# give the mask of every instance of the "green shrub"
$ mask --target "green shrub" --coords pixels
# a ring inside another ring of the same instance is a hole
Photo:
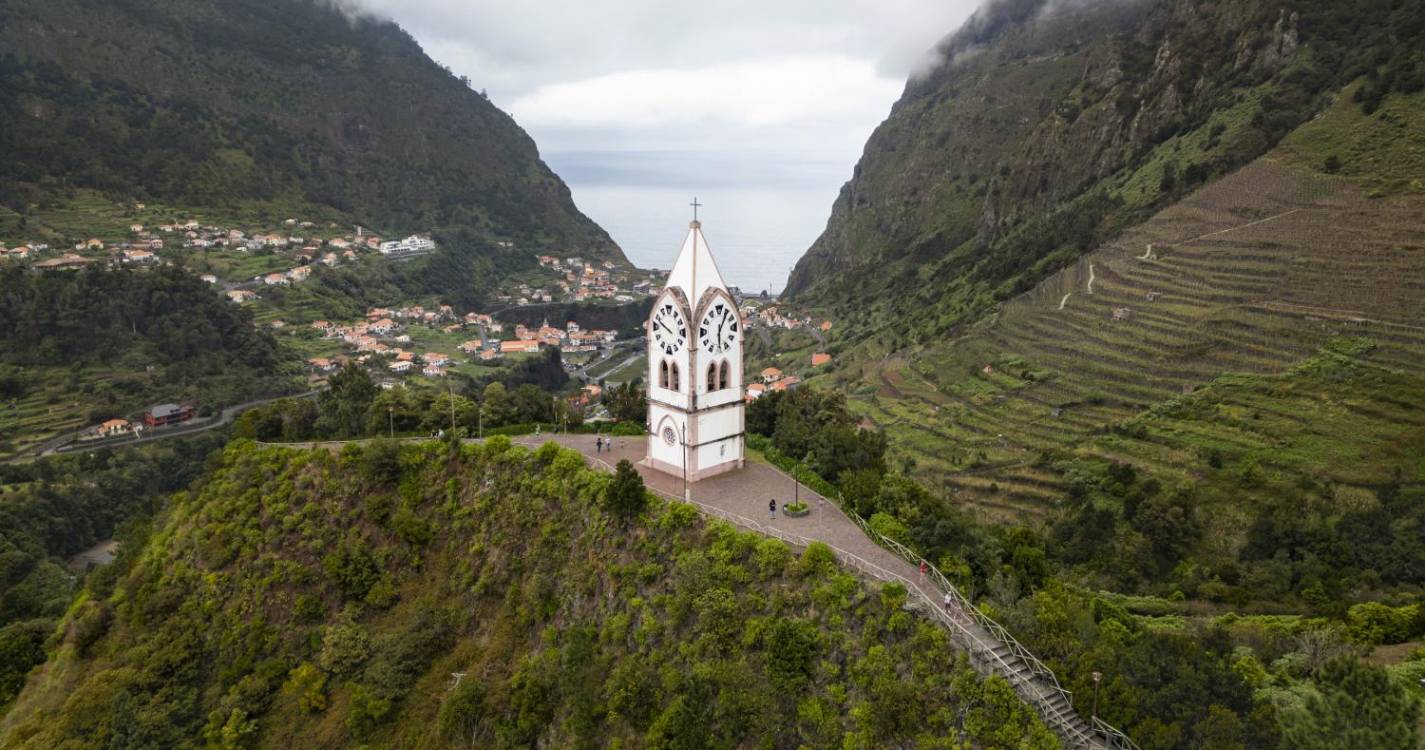
[[[619,462],[615,470],[613,481],[607,486],[603,506],[612,514],[622,519],[627,520],[639,516],[647,507],[647,492],[642,478],[628,460],[624,459]]]
[[[1354,605],[1347,610],[1348,632],[1351,639],[1359,643],[1370,645],[1393,644],[1405,642],[1420,634],[1412,632],[1418,609],[1418,605],[1395,607],[1373,602],[1368,602]]]

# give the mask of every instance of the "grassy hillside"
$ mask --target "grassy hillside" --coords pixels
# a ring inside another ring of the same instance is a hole
[[[1368,338],[1372,345],[1362,356],[1376,369],[1399,374],[1388,388],[1365,391],[1338,388],[1336,398],[1412,402],[1421,388],[1412,371],[1425,349],[1420,271],[1425,249],[1420,241],[1425,194],[1368,166],[1377,154],[1337,148],[1342,131],[1360,132],[1395,145],[1392,168],[1400,174],[1423,173],[1425,151],[1410,143],[1425,102],[1423,95],[1389,97],[1365,123],[1349,88],[1326,115],[1295,132],[1266,158],[1199,190],[1002,307],[997,314],[957,337],[895,352],[883,344],[852,347],[842,372],[829,377],[857,395],[852,405],[889,432],[894,446],[945,489],[994,513],[1043,517],[1064,494],[1064,480],[1038,458],[1045,453],[1076,452],[1138,463],[1142,457],[1116,452],[1111,443],[1087,443],[1093,436],[1230,372],[1272,375],[1290,370],[1336,337]],[[1341,439],[1417,425],[1410,412],[1387,406],[1350,412],[1357,424],[1340,429]],[[1173,467],[1179,456],[1148,461],[1148,467],[1177,478],[1191,466]],[[1311,405],[1286,401],[1274,410],[1309,421]],[[1418,466],[1403,465],[1401,481],[1421,482]],[[1338,175],[1323,171],[1330,160]]]
[[[575,209],[567,188],[539,158],[535,145],[517,125],[471,86],[430,60],[409,36],[391,23],[347,17],[336,4],[311,0],[59,0],[15,0],[0,9],[0,202],[21,216],[68,202],[81,187],[130,200],[154,200],[176,206],[250,212],[265,207],[307,217],[331,215],[391,232],[468,230],[485,237],[555,245],[588,257],[623,259],[610,237]]]
[[[657,503],[632,521],[604,510],[612,478],[586,469],[580,456],[548,446],[532,454],[497,438],[482,446],[372,444],[340,453],[262,449],[237,441],[193,491],[177,495],[145,545],[127,550],[114,574],[92,579],[50,645],[50,656],[0,723],[0,746],[9,748],[164,747],[785,747],[789,746],[1051,748],[1059,744],[998,679],[980,680],[950,648],[944,631],[904,608],[906,593],[898,587],[870,588],[837,567],[825,547],[797,553],[781,544],[703,520],[688,506]]]

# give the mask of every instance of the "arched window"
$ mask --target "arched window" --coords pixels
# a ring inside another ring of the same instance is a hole
[[[714,391],[719,389],[718,380],[718,372],[716,363],[710,363],[707,370],[706,387],[707,391]]]
[[[671,384],[671,389],[677,391],[681,390],[680,379],[680,371],[677,363],[673,363],[670,368]]]
[[[728,361],[724,360],[721,364],[719,371],[719,389],[726,389],[732,386],[730,375],[730,366]]]
[[[660,362],[659,381],[659,386],[663,388],[669,388],[669,366],[668,361],[664,360]]]

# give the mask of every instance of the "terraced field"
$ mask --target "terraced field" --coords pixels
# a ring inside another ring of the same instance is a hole
[[[1337,337],[1366,338],[1376,345],[1367,358],[1383,372],[1412,372],[1425,358],[1425,197],[1415,194],[1373,199],[1350,181],[1264,159],[1203,189],[1002,307],[994,322],[954,341],[863,364],[859,377],[876,387],[851,398],[854,408],[887,431],[898,454],[913,461],[919,475],[990,516],[1042,517],[1063,490],[1054,471],[1036,465],[1042,452],[1072,450],[1173,470],[1182,457],[1150,441],[1099,440],[1108,428],[1228,373],[1269,374],[1285,372]],[[1375,405],[1370,418],[1411,428],[1419,412]],[[1278,431],[1311,418],[1309,414],[1275,413]],[[1251,409],[1272,411],[1260,397]]]

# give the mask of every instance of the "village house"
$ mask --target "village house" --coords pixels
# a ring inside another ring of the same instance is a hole
[[[409,372],[414,365],[411,361],[396,361],[389,364],[388,367],[391,371],[402,374]]]
[[[41,271],[60,270],[71,270],[80,268],[90,264],[95,260],[71,253],[66,253],[60,256],[36,263],[33,268]]]
[[[190,419],[195,415],[191,406],[168,403],[155,406],[146,411],[143,417],[144,424],[150,427],[160,426],[179,423]]]
[[[119,418],[115,418],[102,422],[96,429],[97,437],[113,437],[131,432],[132,430],[132,424],[127,420]]]
[[[481,351],[479,356],[482,361],[486,361],[495,359],[499,357],[500,352],[493,348],[491,349],[485,349]]]
[[[763,383],[753,383],[746,386],[746,400],[750,401],[762,396],[765,391],[766,387]]]
[[[285,286],[290,285],[290,280],[285,273],[279,272],[273,272],[262,278],[266,285],[279,286]]]
[[[237,303],[249,302],[257,299],[258,295],[253,291],[242,289],[237,289],[233,290],[229,290],[226,294],[230,301]]]
[[[428,364],[443,366],[449,364],[451,360],[449,356],[443,353],[435,352],[426,352],[422,357],[422,361]]]
[[[537,353],[540,347],[539,342],[531,340],[514,340],[500,342],[500,352],[503,354],[516,353]]]
[[[811,366],[815,367],[831,362],[831,357],[830,353],[818,352],[811,355]]]
[[[771,384],[770,389],[774,391],[784,391],[792,388],[798,385],[802,381],[798,376],[792,375],[782,378]]]
[[[482,349],[482,342],[478,339],[473,339],[464,342],[457,346],[459,350],[467,354],[474,354]]]
[[[321,373],[330,372],[334,370],[336,366],[334,362],[330,359],[321,357],[315,357],[308,360],[308,364],[316,371]]]
[[[412,235],[403,239],[384,242],[380,242],[377,248],[382,255],[396,256],[430,252],[436,248],[434,241],[428,236]]]
[[[443,377],[447,374],[441,365],[429,364],[422,369],[422,374],[428,377]]]
[[[157,258],[153,252],[147,250],[131,249],[123,252],[122,258],[124,263],[145,264],[150,264],[156,262]]]
[[[767,383],[772,383],[782,378],[783,373],[779,368],[773,367],[768,367],[761,371],[760,376],[763,381]]]

